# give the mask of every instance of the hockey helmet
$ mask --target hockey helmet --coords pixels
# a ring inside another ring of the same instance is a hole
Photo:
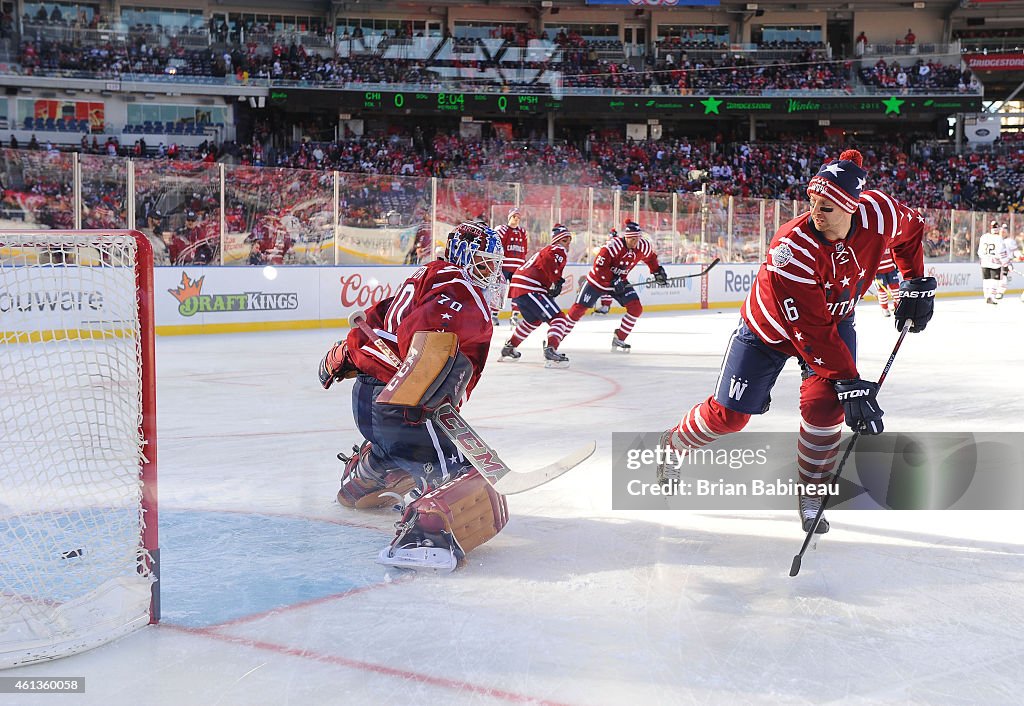
[[[452,264],[462,268],[473,283],[485,288],[492,287],[497,283],[503,257],[503,250],[500,239],[495,232],[482,221],[465,221],[449,233],[445,251],[445,259]]]

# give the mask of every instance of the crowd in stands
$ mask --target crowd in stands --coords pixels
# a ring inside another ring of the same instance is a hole
[[[955,90],[961,93],[978,88],[977,80],[968,69],[962,71],[957,67],[919,59],[911,66],[902,66],[897,60],[890,64],[880,58],[873,67],[861,66],[860,75],[863,84],[889,90],[903,92],[925,92],[939,90]]]
[[[852,90],[850,81],[851,63],[826,60],[816,52],[808,50],[787,59],[775,59],[768,63],[760,63],[746,56],[723,54],[716,60],[709,58],[690,58],[684,51],[678,59],[675,52],[666,52],[659,62],[657,75],[660,83],[675,87],[684,92],[726,92],[759,93],[766,90]]]
[[[561,204],[571,211],[586,212],[587,186],[594,186],[606,204],[612,187],[623,188],[625,204],[636,191],[693,193],[706,187],[713,212],[724,219],[726,196],[806,201],[805,187],[816,166],[839,151],[839,146],[793,139],[762,143],[730,143],[707,139],[671,139],[655,142],[625,143],[592,133],[581,145],[469,140],[439,133],[417,150],[406,136],[377,137],[323,144],[304,142],[284,151],[267,150],[267,163],[292,169],[269,169],[247,164],[258,150],[234,145],[205,145],[206,154],[231,160],[223,221],[228,234],[221,238],[217,169],[210,161],[160,160],[136,160],[136,226],[153,235],[159,264],[207,264],[221,260],[252,264],[329,261],[317,244],[331,236],[333,169],[341,171],[338,223],[350,229],[345,237],[359,240],[358,230],[385,226],[408,229],[422,219],[431,175],[460,181],[440,182],[438,218],[484,213],[497,194],[510,198],[507,181],[521,181],[530,195],[545,193],[544,185],[562,185]],[[916,207],[930,209],[927,255],[942,258],[950,252],[948,208],[1024,213],[1024,139],[1016,150],[948,156],[920,141],[912,154],[899,139],[890,143],[860,144],[871,187],[881,189]],[[0,150],[0,175],[3,179],[0,217],[55,228],[74,227],[70,153],[25,149]],[[102,153],[82,156],[82,225],[86,228],[122,228],[128,225],[124,162]],[[969,259],[972,253],[963,220],[953,247],[955,256]],[[735,257],[747,258],[758,249],[749,234]],[[751,205],[737,201],[737,214],[749,214]],[[440,213],[442,194],[446,213]]]
[[[319,144],[303,143],[271,156],[270,164],[295,168],[334,169],[366,173],[604,187],[616,186],[627,191],[692,192],[706,184],[711,193],[758,198],[803,199],[806,183],[831,147],[797,140],[758,144],[679,139],[625,143],[592,135],[581,145],[468,140],[444,134],[436,136],[423,150],[410,149],[410,140],[384,137]],[[863,150],[874,185],[918,206],[930,208],[965,208],[997,211],[1024,210],[1024,149],[991,155],[975,153],[933,159],[929,147],[913,155],[905,141],[864,146]],[[242,148],[243,160],[251,153]]]
[[[146,35],[130,35],[128,41],[81,46],[72,41],[27,36],[20,44],[19,63],[23,72],[29,75],[61,74],[67,76],[114,78],[124,75],[173,75],[177,77],[230,77],[239,82],[261,79],[338,85],[356,83],[414,83],[439,85],[452,80],[499,82],[510,85],[526,82],[545,88],[556,80],[564,87],[646,92],[653,89],[665,92],[696,93],[756,93],[767,90],[854,90],[852,62],[825,58],[822,48],[798,43],[783,48],[795,51],[785,58],[765,59],[725,52],[716,56],[700,51],[691,56],[688,44],[665,42],[641,64],[598,52],[596,42],[585,42],[577,35],[559,33],[553,42],[558,51],[533,55],[516,50],[514,60],[503,60],[504,50],[531,40],[530,34],[511,29],[506,43],[492,55],[475,39],[467,40],[465,56],[455,53],[447,58],[424,61],[382,57],[383,52],[343,55],[309,50],[300,43],[264,45],[254,41],[224,50],[188,48],[172,38],[165,44],[148,42]],[[890,90],[977,90],[971,74],[956,67],[920,60],[912,66],[888,65],[883,61],[860,70],[861,83]],[[514,71],[501,73],[502,69],[534,69],[525,79]]]
[[[205,142],[199,148],[183,149],[174,144],[150,150],[145,144],[121,145],[112,137],[104,143],[83,140],[79,151],[85,154],[144,156],[212,163],[219,158],[233,164],[315,170],[334,170],[346,173],[553,185],[557,184],[665,193],[699,191],[705,184],[710,193],[749,198],[802,199],[807,181],[833,147],[795,139],[761,143],[732,143],[719,139],[668,139],[659,141],[627,142],[592,133],[578,144],[498,140],[470,140],[440,132],[429,139],[404,135],[354,137],[332,142],[301,142],[280,150],[258,141],[245,145]],[[957,208],[995,211],[1024,210],[1024,146],[988,154],[973,152],[950,156],[933,155],[929,146],[911,150],[906,139],[861,146],[873,185],[917,206],[940,209]],[[27,149],[45,149],[37,142],[31,142]]]

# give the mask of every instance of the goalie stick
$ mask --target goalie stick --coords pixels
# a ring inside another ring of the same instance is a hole
[[[433,412],[432,418],[446,436],[459,448],[474,467],[495,490],[504,495],[517,494],[540,486],[561,476],[591,456],[596,449],[596,442],[592,442],[559,460],[533,471],[518,473],[512,470],[449,403],[444,403]],[[364,312],[358,311],[349,315],[349,321],[356,324],[374,344],[397,368],[403,363],[366,322]]]
[[[508,495],[524,492],[540,486],[561,476],[590,457],[596,449],[596,442],[592,441],[570,454],[550,464],[528,472],[514,472],[448,402],[434,410],[432,418],[442,431],[460,450],[477,471],[501,494]]]
[[[810,528],[806,534],[805,539],[799,552],[793,559],[789,575],[793,577],[797,576],[800,570],[803,557],[811,541],[820,522],[830,497],[829,495],[825,495]],[[901,330],[899,337],[877,382],[880,389],[892,366],[899,350],[912,324],[912,320],[908,319]],[[848,458],[861,433],[858,431],[853,434],[834,475],[831,482],[837,483]]]
[[[705,275],[716,265],[720,262],[720,258],[716,258],[708,264],[704,269],[696,273],[667,278],[665,285],[659,285],[656,279],[650,279],[639,282],[633,285],[634,287],[641,286],[654,286],[652,285],[664,286],[676,281],[681,281],[690,278],[701,277]]]
[[[364,311],[359,310],[351,313],[348,318],[350,323],[354,324],[360,328],[367,336],[372,343],[397,369],[402,365],[402,361],[384,342],[372,327],[366,323]]]

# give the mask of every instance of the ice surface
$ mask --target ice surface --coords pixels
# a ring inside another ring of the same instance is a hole
[[[469,565],[450,575],[390,572],[373,563],[376,550],[390,540],[395,513],[350,511],[334,503],[340,465],[334,455],[358,441],[351,418],[347,382],[325,392],[316,381],[317,362],[340,332],[328,330],[158,339],[160,500],[164,621],[89,653],[3,673],[7,676],[85,676],[86,696],[47,697],[47,704],[491,704],[870,703],[1017,704],[1024,689],[1024,574],[1022,512],[830,512],[833,530],[807,552],[799,578],[786,575],[803,538],[795,513],[613,512],[610,485],[611,431],[661,431],[711,391],[736,311],[645,314],[636,327],[629,356],[608,350],[619,317],[587,317],[561,346],[572,362],[566,371],[543,368],[541,332],[533,333],[517,363],[494,363],[509,328],[496,330],[488,370],[463,414],[514,468],[541,466],[591,438],[598,441],[597,454],[577,469],[538,490],[508,498],[511,520],[501,535],[469,555]],[[997,308],[976,299],[940,300],[928,331],[908,337],[880,396],[889,430],[1024,430],[1024,304],[1009,295]],[[861,372],[876,377],[896,340],[894,326],[871,302],[858,310]],[[798,371],[791,363],[775,388],[772,412],[751,422],[748,430],[796,431]],[[20,697],[0,695],[0,703],[25,703]]]

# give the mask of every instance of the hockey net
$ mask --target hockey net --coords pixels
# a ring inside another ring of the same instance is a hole
[[[159,618],[156,491],[152,248],[146,236],[134,231],[0,231],[0,564],[0,669],[51,659],[93,648]]]

